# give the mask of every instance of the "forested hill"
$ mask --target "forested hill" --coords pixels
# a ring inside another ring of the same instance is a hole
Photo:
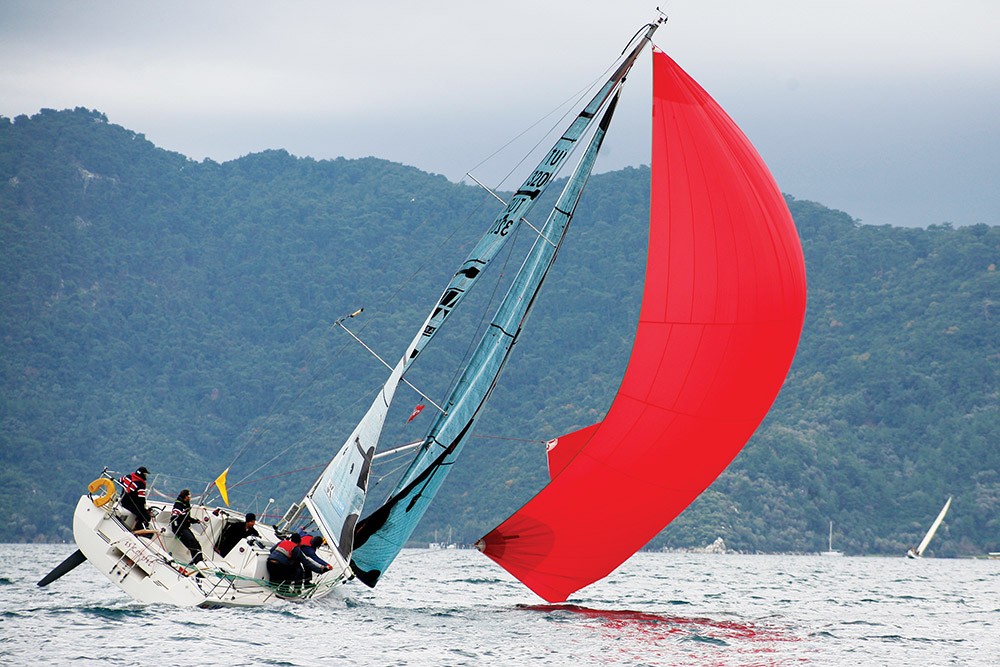
[[[198,491],[234,460],[231,499],[237,507],[280,512],[305,489],[322,460],[342,441],[384,369],[332,322],[364,306],[350,324],[377,352],[394,359],[496,208],[479,189],[379,159],[316,161],[273,150],[225,163],[197,162],[161,149],[96,112],[81,109],[0,120],[0,504],[2,541],[71,541],[71,513],[77,497],[105,465],[121,472],[144,464],[157,474],[157,487],[172,497],[182,485]],[[939,556],[976,555],[1000,546],[1000,226],[901,228],[861,225],[844,213],[789,198],[805,251],[810,291],[805,331],[791,373],[770,415],[739,457],[709,490],[649,546],[700,547],[721,536],[730,548],[746,551],[816,551],[825,549],[829,520],[835,525],[834,547],[848,553],[900,554],[920,537],[949,495],[955,496],[951,513],[930,551]],[[594,177],[549,281],[474,438],[415,537],[472,542],[529,497],[546,478],[542,441],[600,419],[620,379],[638,312],[644,258],[648,168],[631,168]],[[468,343],[442,344],[412,376],[433,396],[441,396]],[[431,418],[426,414],[405,425],[416,396],[403,399],[390,436],[400,442],[421,436]]]

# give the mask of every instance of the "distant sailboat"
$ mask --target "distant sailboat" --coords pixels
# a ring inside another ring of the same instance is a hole
[[[832,546],[833,524],[830,520],[829,529],[828,550],[819,554],[823,556],[835,557],[839,557],[844,556],[842,552],[834,550]]]
[[[910,548],[906,554],[907,558],[915,559],[921,557],[943,521],[950,507],[952,497],[950,496],[921,542],[916,548]]]

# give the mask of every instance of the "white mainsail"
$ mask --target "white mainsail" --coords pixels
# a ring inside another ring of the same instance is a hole
[[[405,358],[399,361],[365,415],[306,495],[303,503],[310,511],[325,538],[333,544],[345,560],[349,560],[354,540],[354,529],[364,504],[372,461],[388,411],[406,365]]]

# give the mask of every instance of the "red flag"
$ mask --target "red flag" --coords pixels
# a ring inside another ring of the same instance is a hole
[[[407,420],[407,423],[411,422],[424,408],[426,406],[423,404],[417,404],[411,414]]]

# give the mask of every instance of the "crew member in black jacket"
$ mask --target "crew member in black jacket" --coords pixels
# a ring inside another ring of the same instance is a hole
[[[216,551],[225,557],[241,539],[248,537],[253,536],[260,536],[255,527],[255,514],[247,513],[244,521],[227,523],[222,531],[216,546]]]
[[[171,527],[175,535],[187,548],[191,555],[190,565],[194,565],[204,559],[200,544],[193,534],[190,527],[190,493],[189,489],[183,489],[175,501],[171,513]]]

